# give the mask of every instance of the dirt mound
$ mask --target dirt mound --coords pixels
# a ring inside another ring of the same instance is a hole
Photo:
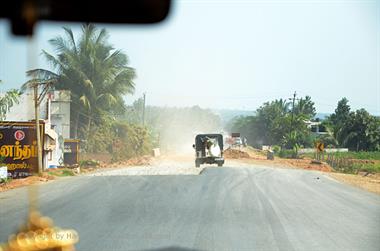
[[[376,193],[380,195],[380,174],[371,174],[367,176],[362,177],[364,176],[350,174],[338,173],[329,173],[329,175],[335,179],[352,185],[366,190],[372,192]]]
[[[228,159],[235,159],[246,158],[250,158],[250,156],[247,152],[239,150],[240,149],[236,149],[228,148],[230,149],[226,149],[223,153],[223,156]]]
[[[125,164],[129,166],[137,166],[146,165],[150,165],[150,164],[152,157],[150,156],[144,156],[140,157],[132,158],[126,161]]]
[[[150,165],[152,160],[152,157],[150,156],[143,156],[139,157],[135,157],[124,161],[119,161],[112,164],[106,165],[101,167],[116,168],[128,166],[143,166]]]
[[[25,178],[17,179],[13,179],[8,182],[0,184],[0,192],[6,191],[12,189],[24,186],[41,183],[47,182],[54,179],[54,176],[49,175],[45,173],[40,177],[41,176],[30,176]]]
[[[318,162],[320,163],[315,162],[310,159],[290,159],[280,158],[276,158],[274,162],[277,164],[282,164],[286,166],[292,166],[290,167],[305,169],[310,170],[314,170],[326,172],[330,172],[334,171],[332,169],[327,163],[323,162]]]

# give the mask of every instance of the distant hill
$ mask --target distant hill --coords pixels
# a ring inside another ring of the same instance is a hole
[[[228,109],[211,109],[212,112],[220,117],[222,124],[222,125],[226,125],[232,118],[239,116],[253,116],[255,115],[255,111],[242,110]],[[327,118],[330,114],[331,113],[317,113],[314,118],[318,118],[321,120],[323,120]]]
[[[212,112],[218,115],[221,119],[221,121],[223,125],[225,124],[233,118],[239,116],[253,116],[255,115],[255,111],[240,110],[228,109],[212,109]],[[317,113],[314,118],[318,118],[321,120],[323,120],[327,118],[330,114],[331,113]]]
[[[318,119],[323,120],[327,118],[330,114],[331,113],[317,113],[314,118],[320,118]]]
[[[228,109],[212,109],[212,112],[218,115],[221,119],[222,124],[224,125],[228,122],[233,118],[239,116],[251,116],[255,115],[255,111],[240,110]]]

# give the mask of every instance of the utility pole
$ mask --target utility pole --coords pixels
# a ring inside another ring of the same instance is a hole
[[[291,123],[291,129],[292,127],[291,131],[293,128],[293,123],[294,115],[294,111],[296,96],[297,95],[296,92],[296,90],[293,95],[292,104],[292,108]]]
[[[146,100],[146,94],[144,91],[143,96],[143,104],[142,119],[142,125],[145,126],[145,114]]]
[[[41,97],[45,94],[46,94],[47,89],[45,87],[42,93],[39,96],[39,85],[41,84],[36,81],[33,81],[30,85],[31,88],[33,88],[34,94],[34,104],[35,118],[37,149],[37,165],[38,175],[42,175],[43,168],[42,151],[41,136],[39,118],[39,106]],[[28,68],[32,69],[36,67],[37,63],[37,55],[35,54],[37,50],[37,45],[35,40],[34,40],[32,36],[28,37]]]
[[[37,148],[37,157],[38,175],[42,175],[43,168],[42,152],[41,135],[39,119],[39,107],[45,96],[48,91],[54,83],[54,81],[50,81],[52,82],[36,82],[32,83],[31,87],[33,88],[34,94],[34,99],[35,119],[36,132]],[[39,85],[43,85],[43,87],[41,93],[39,93]]]
[[[43,165],[42,161],[42,157],[41,138],[40,132],[39,113],[39,109],[38,90],[38,83],[34,83],[33,86],[34,92],[35,120],[36,129],[37,149],[37,159],[38,173],[41,177],[43,169],[42,166]]]

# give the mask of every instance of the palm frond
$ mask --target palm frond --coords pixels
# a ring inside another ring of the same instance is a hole
[[[77,52],[76,44],[75,40],[74,35],[71,29],[66,27],[63,27],[63,29],[64,29],[66,33],[68,38],[69,38],[69,42],[73,50],[73,52],[74,50],[76,54]]]
[[[79,100],[84,107],[89,110],[91,109],[91,105],[89,99],[84,95],[82,95],[79,99]]]
[[[71,50],[66,40],[61,36],[58,36],[54,38],[49,40],[49,42],[54,48],[57,53],[64,53]]]
[[[37,69],[28,70],[26,73],[27,76],[31,78],[40,79],[58,79],[59,77],[59,75],[51,71],[44,69],[37,68]]]
[[[97,44],[103,44],[108,37],[109,37],[108,33],[105,28],[102,28],[98,34],[95,42]]]
[[[41,55],[43,55],[47,61],[51,64],[52,67],[56,69],[57,68],[63,67],[62,62],[52,55],[46,51],[44,50],[42,50]]]

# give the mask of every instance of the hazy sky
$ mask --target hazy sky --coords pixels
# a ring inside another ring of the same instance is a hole
[[[330,0],[281,1],[201,0],[197,1],[174,1],[172,11],[168,20],[159,25],[148,26],[128,25],[110,26],[99,25],[109,30],[111,43],[115,48],[122,49],[129,57],[131,66],[136,69],[138,77],[135,81],[137,87],[135,96],[126,96],[128,103],[147,92],[147,105],[189,106],[197,104],[202,107],[253,110],[259,107],[263,102],[277,98],[289,98],[295,90],[301,96],[310,95],[315,102],[318,112],[331,112],[335,109],[337,101],[344,96],[348,98],[353,109],[364,108],[374,114],[380,114],[380,1]],[[28,44],[26,38],[16,38],[10,34],[9,26],[6,21],[0,20],[0,79],[4,81],[1,89],[20,86],[25,80],[25,72],[28,68]],[[35,34],[36,45],[32,52],[38,59],[37,67],[49,67],[39,54],[42,48],[54,52],[47,40],[63,33],[61,27],[65,25],[78,32],[79,24],[48,23],[44,22],[37,26]]]

